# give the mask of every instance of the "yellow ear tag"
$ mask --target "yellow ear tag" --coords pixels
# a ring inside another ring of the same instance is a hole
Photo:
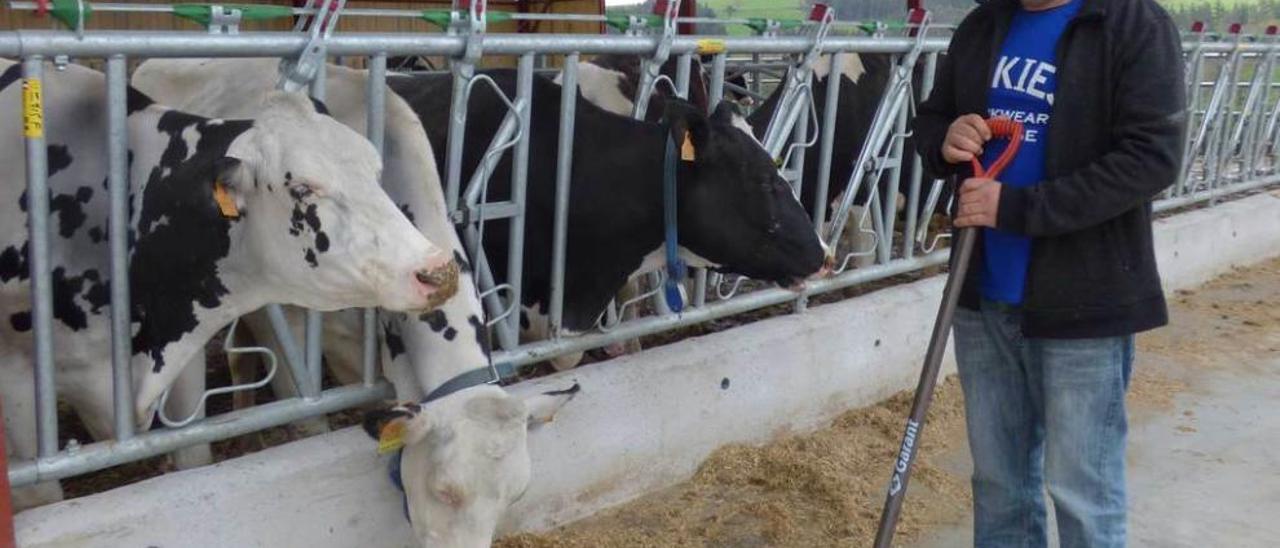
[[[688,131],[685,131],[683,142],[681,148],[681,159],[684,161],[695,161],[695,150]]]
[[[379,454],[386,454],[398,450],[404,446],[403,437],[406,423],[402,420],[397,420],[388,423],[380,430],[377,450]]]
[[[224,217],[233,218],[239,217],[238,208],[234,199],[220,181],[214,182],[214,189],[213,194],[221,213]]]

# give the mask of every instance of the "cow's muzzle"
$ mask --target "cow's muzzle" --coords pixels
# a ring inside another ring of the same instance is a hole
[[[441,306],[457,293],[460,273],[459,267],[456,261],[450,259],[446,264],[429,269],[425,269],[415,272],[415,279],[420,283],[427,294],[427,305],[426,310],[433,310]]]

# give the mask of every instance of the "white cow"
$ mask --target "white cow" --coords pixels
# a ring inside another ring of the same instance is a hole
[[[530,465],[526,442],[526,425],[548,419],[573,395],[572,391],[540,395],[523,401],[493,385],[468,387],[423,404],[409,403],[369,416],[367,424],[378,425],[394,419],[407,423],[406,447],[393,461],[401,466],[411,523],[421,543],[434,547],[487,546],[503,511],[523,493],[529,483]],[[380,313],[382,367],[401,401],[417,403],[449,381],[487,366],[489,346],[481,305],[470,275],[461,277],[459,296],[429,314],[412,315]],[[387,90],[383,188],[426,236],[449,247],[466,274],[471,274],[456,233],[446,218],[443,194],[432,150],[418,119],[401,98]],[[269,93],[278,75],[274,60],[204,59],[200,60],[149,60],[137,68],[132,84],[161,99],[208,115],[251,114],[243,99]],[[329,65],[326,76],[326,106],[334,118],[359,132],[365,132],[367,72]],[[325,317],[325,358],[338,380],[353,382],[359,375],[360,313],[345,311]],[[249,318],[255,336],[261,343],[274,341],[262,317]],[[296,308],[287,311],[296,339],[301,340],[302,314]],[[278,397],[295,394],[290,382],[275,383]]]
[[[209,119],[161,106],[131,88],[128,95],[129,221],[134,418],[140,429],[149,426],[161,395],[213,334],[236,317],[276,301],[327,310],[376,305],[396,310],[432,310],[457,292],[458,266],[450,253],[432,244],[406,220],[377,184],[381,162],[368,140],[317,111],[320,106],[301,95],[278,92],[240,99],[258,105],[254,120]],[[47,70],[43,90],[48,166],[55,378],[58,393],[76,410],[95,439],[113,435],[112,374],[106,356],[110,347],[107,222],[105,77],[87,68],[71,64],[64,70]],[[37,456],[27,231],[28,203],[22,135],[20,65],[0,59],[0,152],[5,168],[0,174],[0,317],[0,383],[10,451],[18,460]],[[61,497],[55,481],[15,492],[22,507]]]

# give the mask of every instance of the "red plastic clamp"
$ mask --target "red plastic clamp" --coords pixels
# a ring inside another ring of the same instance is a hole
[[[808,18],[810,21],[819,22],[823,21],[831,10],[829,5],[821,3],[815,3],[812,7]]]
[[[459,4],[460,10],[469,12],[471,10],[473,1],[474,1],[478,4],[477,11],[477,16],[483,17],[487,6],[487,2],[483,0],[459,0]]]

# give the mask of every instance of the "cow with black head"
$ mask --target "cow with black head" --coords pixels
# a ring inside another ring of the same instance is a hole
[[[579,96],[576,113],[565,280],[564,328],[571,333],[591,329],[617,291],[630,277],[660,265],[663,236],[663,162],[668,135],[681,147],[687,137],[694,158],[678,162],[676,178],[679,244],[690,265],[744,274],[790,286],[822,271],[827,255],[802,208],[754,138],[735,123],[735,109],[727,104],[718,106],[712,115],[685,101],[670,98],[657,113],[661,123],[639,121],[601,109]],[[545,337],[545,318],[549,296],[560,86],[541,78],[534,78],[523,286],[527,338]],[[447,76],[419,75],[389,79],[392,89],[406,98],[423,122],[431,141],[447,140],[450,80]],[[462,169],[464,180],[470,177],[506,113],[505,103],[488,88],[478,89],[471,96]],[[505,273],[508,244],[504,221],[494,221],[486,230],[485,250],[497,277]],[[490,201],[509,197],[510,161],[503,159],[489,180]],[[509,70],[485,71],[505,93],[514,94],[516,72]],[[438,165],[445,162],[440,148],[436,149]]]

